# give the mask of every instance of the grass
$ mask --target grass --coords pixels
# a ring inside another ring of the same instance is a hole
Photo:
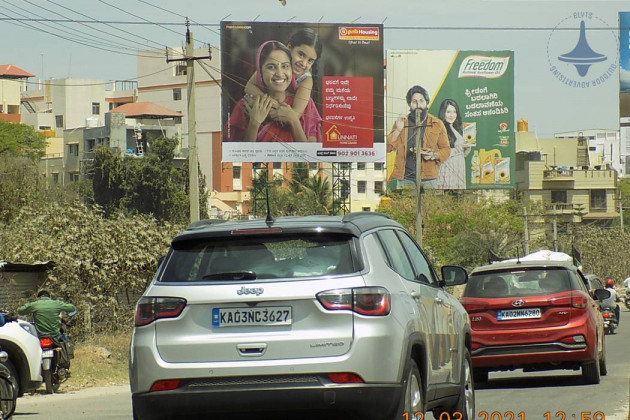
[[[89,387],[128,384],[128,351],[131,335],[131,330],[112,334],[97,335],[83,342],[75,343],[75,356],[71,363],[71,377],[61,385],[60,391],[70,391]]]

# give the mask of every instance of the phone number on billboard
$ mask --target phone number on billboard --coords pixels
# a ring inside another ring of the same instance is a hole
[[[364,156],[374,157],[376,155],[375,151],[371,150],[338,150],[337,152],[337,156],[353,157]]]

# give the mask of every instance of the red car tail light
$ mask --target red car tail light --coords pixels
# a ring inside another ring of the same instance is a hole
[[[487,302],[476,299],[466,298],[460,298],[460,302],[464,307],[468,313],[477,312],[486,310],[488,306]]]
[[[179,385],[181,380],[177,379],[172,379],[170,380],[160,380],[153,383],[150,389],[150,392],[163,391],[167,391],[176,389]]]
[[[42,337],[40,338],[39,339],[40,345],[42,349],[45,349],[54,347],[54,344],[51,338],[47,337]]]
[[[181,298],[157,297],[142,297],[138,302],[136,309],[135,320],[135,326],[142,326],[147,325],[158,319],[165,318],[173,318],[178,317],[186,306],[186,300]]]
[[[358,375],[354,373],[329,373],[327,375],[330,380],[335,383],[341,384],[342,383],[364,383],[364,380]]]
[[[571,296],[571,305],[575,308],[581,309],[585,309],[587,306],[589,298],[585,293],[581,292],[577,291],[579,292],[574,292]]]
[[[360,287],[362,288],[342,289],[338,289],[317,293],[317,300],[328,310],[350,310],[359,314],[369,316],[385,316],[389,314],[391,309],[391,296],[385,288],[379,287]]]

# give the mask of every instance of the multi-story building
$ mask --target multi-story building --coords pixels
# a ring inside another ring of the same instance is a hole
[[[617,171],[620,176],[626,174],[625,162],[627,154],[625,152],[625,148],[620,138],[620,132],[615,130],[597,129],[590,129],[588,130],[558,133],[554,136],[557,138],[570,138],[583,137],[587,139],[589,156],[591,164],[607,164]]]
[[[521,194],[524,201],[540,202],[544,204],[546,215],[567,222],[595,221],[608,224],[612,219],[618,218],[616,194],[617,180],[617,172],[610,163],[591,162],[593,153],[589,151],[588,141],[582,137],[538,139],[532,132],[516,132],[516,189]]]
[[[25,89],[27,78],[35,76],[27,72],[22,69],[11,64],[0,65],[0,119],[9,122],[21,122],[20,101],[20,94]]]

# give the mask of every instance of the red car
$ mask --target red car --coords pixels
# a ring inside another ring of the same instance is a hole
[[[506,371],[522,368],[524,372],[558,369],[582,370],[582,377],[587,384],[600,383],[600,375],[606,375],[607,371],[605,357],[603,319],[596,300],[604,300],[609,292],[603,289],[595,291],[593,298],[589,293],[584,276],[578,268],[567,262],[549,261],[522,261],[518,262],[500,262],[476,268],[471,272],[461,302],[469,314],[472,330],[472,359],[474,378],[477,383],[487,381],[489,371]]]

